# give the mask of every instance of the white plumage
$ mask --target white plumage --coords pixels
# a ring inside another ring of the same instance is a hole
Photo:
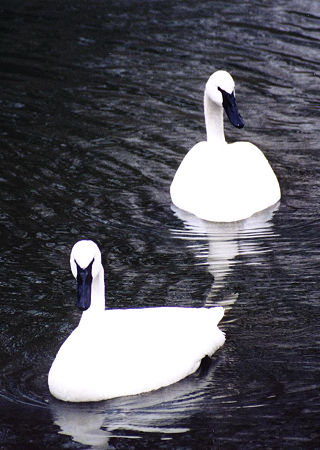
[[[216,71],[209,79],[206,85],[204,96],[204,108],[207,136],[207,140],[196,144],[187,154],[181,163],[175,175],[170,188],[171,199],[175,206],[193,214],[204,220],[219,222],[230,222],[244,219],[277,203],[280,199],[281,195],[278,181],[270,165],[261,150],[250,142],[236,142],[229,145],[225,140],[223,122],[223,108],[224,108],[232,124],[239,128],[243,128],[243,123],[236,106],[234,92],[234,82],[230,74],[224,71]]]
[[[225,336],[216,326],[224,315],[223,307],[205,308],[194,308],[172,307],[114,310],[105,310],[104,287],[104,275],[99,248],[91,241],[79,241],[73,248],[70,259],[72,271],[79,283],[79,271],[85,273],[84,278],[90,279],[90,270],[92,271],[91,294],[91,304],[83,313],[78,326],[62,345],[51,367],[48,377],[49,388],[52,395],[59,399],[72,402],[95,401],[150,391],[174,383],[196,371],[203,357],[212,355],[224,342]],[[78,286],[78,304],[81,304],[80,294]],[[92,268],[87,270],[93,260]]]

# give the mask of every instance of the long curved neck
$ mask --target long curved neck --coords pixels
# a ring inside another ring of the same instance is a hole
[[[207,138],[208,143],[212,144],[221,143],[225,143],[224,129],[223,116],[223,108],[215,104],[209,97],[205,89],[204,98],[204,110]]]
[[[91,292],[91,304],[88,310],[83,312],[81,318],[81,322],[82,322],[90,318],[92,314],[101,314],[105,309],[105,292],[104,275],[104,271],[102,267],[99,273],[92,281]]]

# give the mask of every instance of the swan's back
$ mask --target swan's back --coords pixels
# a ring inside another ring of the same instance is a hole
[[[184,308],[167,307],[124,310],[107,310],[92,322],[81,323],[65,342],[59,351],[49,374],[49,388],[55,397],[71,401],[93,401],[150,391],[175,382],[194,372],[199,366],[202,358],[207,355],[211,356],[225,341],[224,334],[216,327],[223,315],[223,308]]]

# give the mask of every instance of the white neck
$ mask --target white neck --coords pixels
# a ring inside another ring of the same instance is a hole
[[[223,110],[222,106],[216,105],[209,97],[205,89],[204,98],[204,108],[205,120],[207,136],[207,140],[210,144],[212,143],[216,144],[217,143],[225,143],[224,129],[223,116]]]
[[[104,275],[104,271],[102,266],[97,276],[92,280],[91,293],[91,304],[88,310],[83,312],[81,318],[81,322],[88,320],[94,314],[101,314],[105,309],[105,292]]]

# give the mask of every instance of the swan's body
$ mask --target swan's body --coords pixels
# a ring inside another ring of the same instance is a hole
[[[193,214],[204,220],[219,222],[230,222],[244,219],[277,203],[281,196],[279,183],[270,165],[261,150],[253,144],[248,142],[236,142],[229,145],[225,140],[223,122],[223,109],[224,107],[232,124],[239,128],[243,127],[243,122],[238,113],[234,95],[234,83],[232,78],[226,71],[217,71],[207,81],[204,97],[204,107],[207,136],[207,141],[196,144],[187,154],[181,163],[175,175],[170,188],[171,199],[175,206]]]
[[[206,308],[191,308],[173,307],[113,310],[104,310],[104,276],[99,248],[91,241],[79,241],[74,247],[71,254],[71,268],[78,281],[78,305],[83,311],[79,325],[66,340],[61,347],[51,367],[48,378],[49,389],[53,396],[61,400],[76,402],[87,401],[97,401],[120,396],[136,394],[153,390],[176,382],[196,371],[203,357],[212,355],[224,342],[224,335],[217,326],[224,312],[222,307]],[[89,307],[86,296],[91,297]]]

